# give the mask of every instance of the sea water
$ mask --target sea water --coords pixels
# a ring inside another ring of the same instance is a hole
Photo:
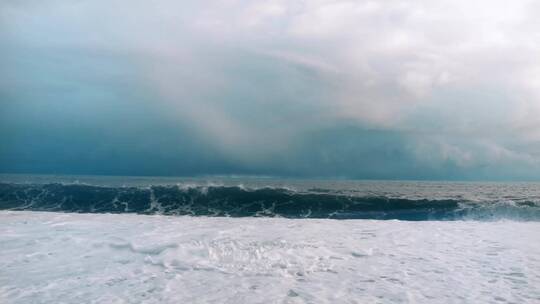
[[[195,179],[161,178],[3,175],[0,186],[0,303],[540,303],[540,183],[483,183],[376,181],[307,181],[260,178],[199,178]]]

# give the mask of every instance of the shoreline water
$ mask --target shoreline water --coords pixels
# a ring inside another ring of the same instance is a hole
[[[364,220],[339,221],[324,219],[234,218],[119,214],[73,214],[48,212],[0,211],[0,265],[0,299],[5,303],[109,302],[144,303],[311,303],[359,303],[372,302],[387,303],[404,302],[439,303],[458,302],[487,303],[497,301],[532,303],[540,301],[540,249],[539,222],[425,221],[420,222]]]

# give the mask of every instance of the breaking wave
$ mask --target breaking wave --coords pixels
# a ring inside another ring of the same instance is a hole
[[[536,221],[540,220],[540,206],[539,202],[526,200],[516,201],[470,201],[462,199],[412,198],[385,196],[358,196],[322,189],[313,189],[306,191],[296,191],[291,189],[267,187],[250,189],[240,186],[209,186],[185,185],[138,187],[109,187],[79,184],[24,184],[0,183],[0,210],[22,210],[91,213],[129,213],[204,216],[255,217],[317,218],[344,219],[388,219],[411,220],[494,220],[503,219]]]

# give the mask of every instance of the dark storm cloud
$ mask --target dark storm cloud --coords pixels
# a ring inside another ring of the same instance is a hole
[[[540,82],[540,40],[537,17],[540,7],[532,1],[382,1],[191,1],[180,3],[169,1],[54,1],[7,1],[0,4],[0,93],[2,146],[0,150],[0,171],[12,172],[194,175],[199,174],[268,174],[311,177],[332,176],[366,178],[525,178],[537,178],[540,167]]]

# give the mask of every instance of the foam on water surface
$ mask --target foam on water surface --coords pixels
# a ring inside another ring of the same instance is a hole
[[[0,302],[5,303],[403,303],[540,303],[540,222],[427,221],[415,222],[400,221],[257,218],[175,217],[126,214],[77,214],[1,211],[0,216]]]

